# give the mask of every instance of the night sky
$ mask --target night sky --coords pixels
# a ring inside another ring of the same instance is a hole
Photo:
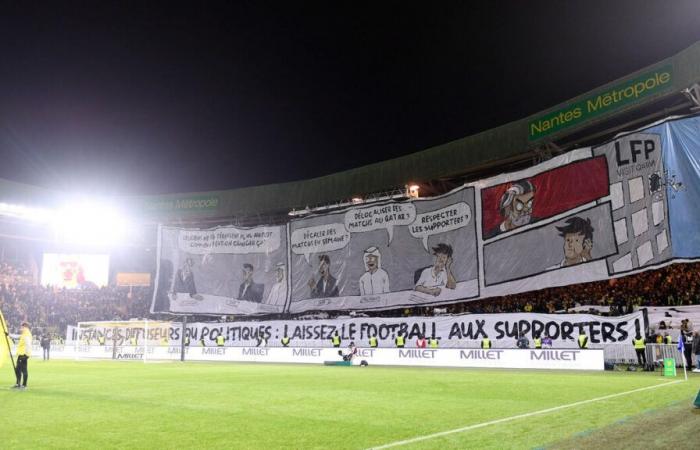
[[[3,2],[0,23],[0,178],[73,192],[126,195],[223,189],[304,179],[401,156],[525,117],[669,56],[700,40],[700,1],[604,1],[427,2],[409,7],[409,2],[193,2],[177,5],[173,2]]]

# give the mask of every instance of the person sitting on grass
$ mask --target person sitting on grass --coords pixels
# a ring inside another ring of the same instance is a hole
[[[354,343],[355,342],[350,342],[347,353],[343,353],[342,350],[339,350],[339,354],[343,359],[343,361],[352,361],[352,360],[357,353],[357,349]]]

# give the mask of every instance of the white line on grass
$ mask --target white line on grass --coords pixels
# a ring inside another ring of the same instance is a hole
[[[683,382],[685,380],[677,380],[669,382],[618,393],[558,406],[537,411],[516,415],[450,430],[435,433],[416,437],[409,439],[393,442],[379,446],[370,448],[369,450],[377,450],[401,446],[432,439],[452,434],[464,432],[493,425],[552,412],[573,407],[626,395],[634,393]]]

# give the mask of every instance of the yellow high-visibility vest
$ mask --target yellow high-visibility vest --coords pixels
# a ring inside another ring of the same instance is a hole
[[[481,348],[484,349],[490,349],[491,347],[491,343],[490,339],[486,338],[483,338],[481,344]]]
[[[588,347],[588,337],[584,334],[580,335],[579,334],[578,341],[579,347],[583,349],[587,349]]]
[[[17,350],[17,356],[31,356],[32,339],[32,335],[30,331],[25,328],[22,332],[20,336],[18,345]]]

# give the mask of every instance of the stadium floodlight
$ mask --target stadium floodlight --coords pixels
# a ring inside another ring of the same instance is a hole
[[[22,205],[0,202],[0,215],[38,223],[45,223],[49,221],[52,215],[51,211],[47,209],[35,208]]]
[[[112,245],[124,243],[127,233],[128,225],[124,216],[114,207],[97,202],[81,201],[66,206],[55,212],[51,221],[57,239],[67,242],[82,244],[107,245]]]

